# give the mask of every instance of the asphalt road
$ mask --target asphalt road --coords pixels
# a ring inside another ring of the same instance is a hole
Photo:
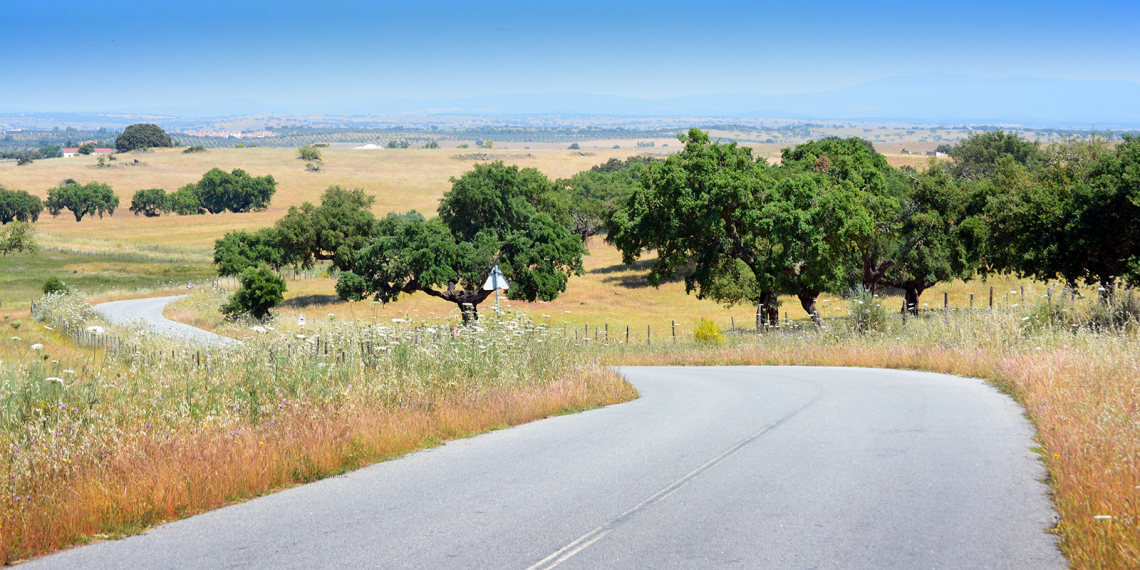
[[[96,305],[93,307],[112,322],[121,323],[133,321],[141,321],[153,330],[188,341],[204,343],[236,343],[236,340],[221,336],[192,326],[167,319],[162,314],[166,306],[172,302],[185,297],[185,295],[135,299],[109,302]]]
[[[621,368],[643,396],[637,401],[579,414],[557,417],[468,439],[163,526],[136,537],[86,546],[27,563],[29,568],[655,568],[1061,568],[1067,565],[1045,528],[1055,524],[1029,426],[1017,404],[980,381],[930,373],[845,368],[737,367],[729,368]]]

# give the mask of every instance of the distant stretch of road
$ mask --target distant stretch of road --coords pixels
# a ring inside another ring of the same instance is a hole
[[[186,340],[203,343],[234,343],[236,340],[221,336],[190,325],[170,320],[163,316],[163,311],[169,303],[184,298],[185,295],[136,299],[102,303],[94,307],[110,321],[120,323],[135,321],[141,322],[158,332]]]
[[[900,568],[1063,568],[1067,566],[1046,528],[1055,524],[1029,426],[1019,405],[978,380],[928,373],[866,369],[777,367],[712,367],[704,368],[620,368],[643,395],[636,401],[489,433],[170,524],[124,540],[94,544],[30,562],[28,568],[485,568],[489,569],[610,568]]]

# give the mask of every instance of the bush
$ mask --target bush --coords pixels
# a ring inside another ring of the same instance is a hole
[[[724,339],[718,326],[713,321],[702,318],[698,323],[693,332],[693,337],[695,341],[706,344],[719,345],[724,343]]]
[[[173,147],[173,142],[168,134],[155,124],[135,124],[129,126],[116,138],[115,146],[118,151],[123,152],[139,149],[162,147]]]
[[[313,172],[321,172],[321,163],[316,163],[310,162],[305,165],[306,171]]]
[[[876,301],[872,292],[861,284],[850,291],[850,311],[853,329],[858,333],[880,332],[886,329],[887,319],[887,312],[880,303]]]
[[[573,150],[579,150],[580,148],[579,144],[577,143],[572,143],[568,148],[568,149]]]
[[[425,144],[424,148],[427,149],[436,149],[440,148],[440,146],[438,142],[434,140],[433,140]]]
[[[194,145],[196,146],[191,146],[185,149],[183,152],[185,154],[201,152],[205,152],[205,148],[200,145]]]
[[[17,161],[17,166],[21,166],[31,164],[33,163],[33,159],[27,155],[20,157]]]
[[[321,161],[321,153],[315,147],[306,145],[308,146],[303,146],[298,149],[298,158],[308,161]]]
[[[62,294],[68,294],[71,292],[71,288],[67,286],[64,282],[57,277],[52,276],[45,281],[42,287],[42,291],[44,295],[55,294],[57,293]]]
[[[367,292],[367,284],[364,278],[352,272],[341,272],[336,283],[335,288],[336,293],[342,300],[351,301],[358,301],[362,299]]]
[[[254,318],[261,319],[268,315],[270,310],[282,302],[286,286],[285,282],[266,266],[262,265],[256,268],[252,267],[246,268],[242,273],[239,279],[241,287],[231,298],[229,302],[220,308],[222,313],[232,320],[244,314],[248,314]]]

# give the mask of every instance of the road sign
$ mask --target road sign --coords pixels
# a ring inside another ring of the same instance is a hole
[[[510,285],[501,271],[496,264],[493,268],[488,278],[482,288],[486,290],[510,289]]]

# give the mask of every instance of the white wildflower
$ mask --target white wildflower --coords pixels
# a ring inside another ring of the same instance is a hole
[[[41,343],[37,343],[30,346],[31,351],[32,350],[40,350],[44,347]]]

